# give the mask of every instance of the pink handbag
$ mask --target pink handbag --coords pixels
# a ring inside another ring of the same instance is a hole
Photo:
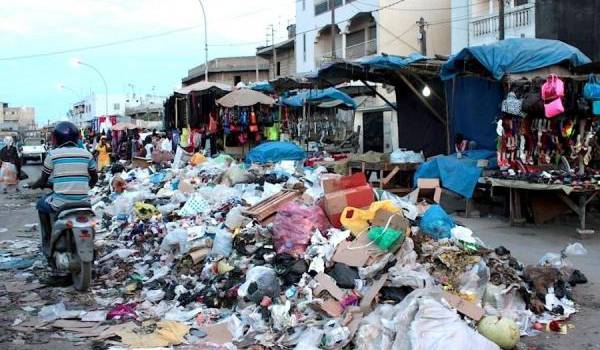
[[[564,83],[556,74],[552,74],[548,76],[548,77],[545,83],[542,85],[541,94],[543,100],[546,101],[552,100],[564,96]]]
[[[544,104],[545,114],[546,118],[550,119],[555,117],[563,113],[564,113],[564,107],[561,98],[557,98],[553,100]]]

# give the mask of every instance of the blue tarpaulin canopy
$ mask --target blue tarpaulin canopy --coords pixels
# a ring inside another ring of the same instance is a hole
[[[295,144],[290,142],[283,142],[278,141],[274,142],[265,142],[250,150],[250,151],[246,157],[246,163],[262,163],[277,162],[285,160],[303,160],[306,158],[306,154],[304,150]]]
[[[317,103],[338,100],[342,102],[349,107],[356,109],[356,102],[347,94],[335,88],[329,88],[322,90],[309,90],[301,92],[293,96],[281,99],[281,103],[288,106],[297,107],[302,107],[307,102]]]
[[[561,41],[544,39],[522,38],[513,38],[504,40],[488,45],[468,47],[462,50],[443,65],[440,75],[443,80],[448,80],[465,70],[465,61],[475,60],[488,70],[495,79],[499,80],[506,74],[522,73],[531,71],[568,61],[574,67],[592,62],[589,58],[578,49]]]
[[[367,56],[356,61],[360,65],[367,69],[371,70],[376,69],[388,69],[392,70],[397,69],[401,69],[405,68],[411,64],[419,61],[428,60],[428,58],[418,53],[412,53],[405,57],[401,56],[390,55],[384,54],[381,55]]]
[[[262,81],[264,82],[259,82],[255,83],[249,87],[253,90],[263,92],[273,92],[274,90],[274,88],[271,83],[267,81]]]

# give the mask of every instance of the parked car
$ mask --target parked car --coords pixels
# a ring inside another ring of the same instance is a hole
[[[23,143],[21,151],[22,161],[24,165],[28,160],[32,160],[36,161],[43,162],[45,158],[47,152],[46,143],[44,139],[35,137],[37,138],[26,138]]]

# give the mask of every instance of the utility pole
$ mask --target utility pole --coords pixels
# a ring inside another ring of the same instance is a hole
[[[505,38],[505,0],[499,0],[499,40],[504,40]]]
[[[331,42],[332,58],[334,59],[336,58],[336,54],[335,33],[335,25],[336,27],[335,20],[335,0],[329,0],[330,7],[331,11]]]
[[[424,56],[428,55],[427,54],[427,41],[426,30],[425,28],[428,23],[425,21],[423,17],[422,16],[418,22],[416,22],[419,26],[419,37],[421,53]]]
[[[272,40],[273,60],[273,78],[277,78],[277,55],[275,45],[275,32],[274,27],[275,26],[271,25],[271,34]]]

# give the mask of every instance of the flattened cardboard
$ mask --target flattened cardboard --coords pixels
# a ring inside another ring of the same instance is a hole
[[[185,180],[180,181],[178,189],[178,190],[184,193],[190,193],[194,192],[194,188],[189,181]]]
[[[14,281],[10,282],[4,282],[4,284],[5,288],[8,293],[20,293],[34,290],[45,287],[45,286],[39,283],[27,283],[19,281]]]
[[[334,279],[328,275],[320,273],[315,276],[315,281],[319,284],[314,289],[314,294],[318,296],[322,292],[326,290],[330,294],[339,301],[343,299],[346,294],[342,289],[338,287]]]
[[[322,180],[322,186],[325,194],[332,193],[338,191],[361,186],[367,185],[367,180],[365,174],[361,172],[362,173],[356,173],[352,175],[348,176],[333,176]]]
[[[55,322],[50,325],[53,327],[67,329],[65,328],[72,329],[83,329],[87,328],[88,329],[93,328],[99,325],[101,323],[99,322],[86,322],[74,320],[56,320]]]
[[[205,259],[211,251],[211,248],[200,248],[200,249],[190,252],[189,255],[191,257],[193,264],[197,264]]]
[[[229,330],[227,326],[227,322],[223,322],[215,324],[202,327],[202,328],[208,335],[204,338],[201,339],[206,342],[211,343],[222,345],[233,341],[233,337]]]
[[[323,208],[332,224],[337,228],[341,228],[340,216],[343,210],[347,207],[352,207],[359,208],[368,207],[374,200],[374,196],[372,188],[368,185],[367,185],[357,187],[334,192],[333,193],[325,194],[323,202]]]
[[[319,307],[329,315],[336,318],[342,315],[343,311],[343,309],[339,302],[331,298],[327,298]]]
[[[383,274],[379,279],[374,281],[372,286],[362,298],[359,306],[362,312],[366,313],[371,310],[371,305],[374,300],[377,296],[380,290],[384,285],[387,279],[387,274]]]
[[[363,267],[371,256],[372,248],[377,246],[372,245],[368,247],[357,249],[349,249],[349,247],[362,247],[369,243],[369,240],[366,234],[358,236],[353,242],[343,241],[338,245],[332,259],[335,262],[343,263],[349,266],[358,267]]]
[[[443,298],[454,308],[458,310],[462,314],[463,314],[476,321],[481,320],[485,314],[484,309],[475,304],[465,300],[455,295],[445,291],[442,294]]]

